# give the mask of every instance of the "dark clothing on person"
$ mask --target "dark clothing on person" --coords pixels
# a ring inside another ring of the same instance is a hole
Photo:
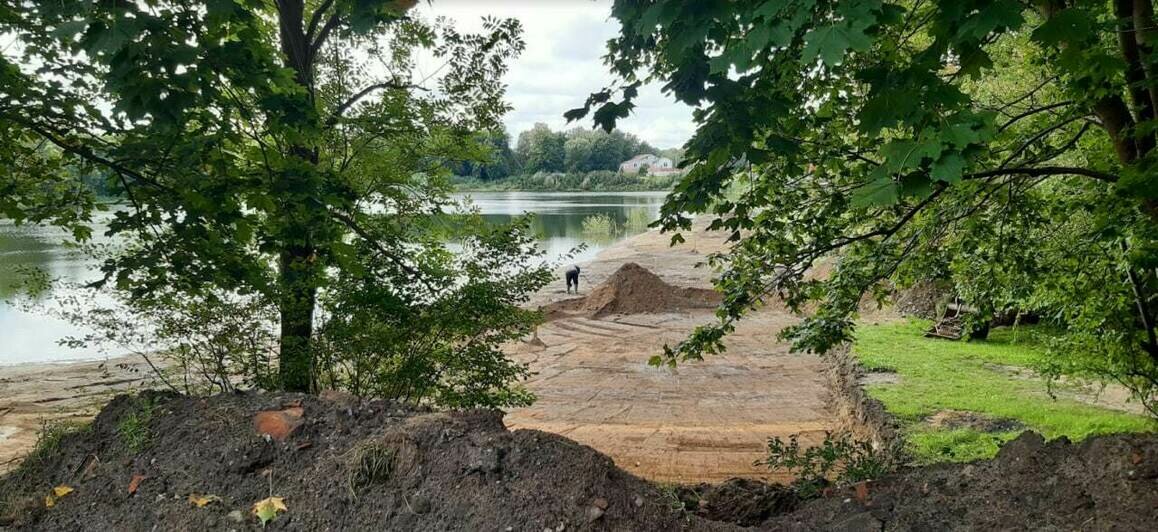
[[[574,286],[575,292],[578,293],[580,268],[577,266],[573,266],[565,272],[565,276],[567,288],[567,293],[570,293],[572,286]]]

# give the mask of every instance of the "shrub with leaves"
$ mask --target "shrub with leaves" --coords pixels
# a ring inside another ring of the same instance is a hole
[[[823,442],[817,446],[801,448],[797,434],[790,435],[787,444],[779,436],[768,440],[768,456],[761,463],[772,469],[785,469],[797,475],[792,487],[803,497],[814,496],[832,480],[841,485],[877,478],[887,472],[885,462],[869,442],[857,440],[850,434],[826,432]]]

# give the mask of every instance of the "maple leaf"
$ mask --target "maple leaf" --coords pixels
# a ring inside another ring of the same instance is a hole
[[[212,503],[221,501],[220,497],[213,495],[204,495],[190,494],[188,497],[188,501],[195,506],[199,508],[202,508]]]
[[[288,509],[284,503],[283,497],[269,497],[254,504],[252,512],[261,520],[263,526],[274,519],[278,513],[287,511]]]

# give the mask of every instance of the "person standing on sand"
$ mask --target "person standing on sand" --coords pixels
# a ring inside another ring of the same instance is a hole
[[[580,268],[576,265],[574,265],[566,271],[565,276],[567,288],[567,293],[570,293],[572,285],[574,285],[576,295],[579,289],[579,282]]]

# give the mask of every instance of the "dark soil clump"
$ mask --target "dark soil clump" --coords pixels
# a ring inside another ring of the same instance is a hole
[[[975,412],[951,410],[942,410],[928,417],[924,420],[930,427],[949,430],[958,429],[970,429],[982,432],[1005,432],[1018,430],[1024,428],[1023,424],[1016,420],[1010,419],[993,418]]]
[[[677,495],[685,509],[708,519],[733,523],[749,527],[758,525],[772,517],[795,510],[802,502],[793,490],[779,484],[771,484],[749,479],[734,478],[718,485],[703,484],[678,488]]]
[[[499,412],[478,411],[443,413],[412,409],[385,402],[350,403],[294,394],[236,394],[199,399],[147,392],[136,398],[118,396],[102,411],[89,430],[65,438],[50,456],[0,479],[0,494],[9,501],[1,527],[38,530],[192,530],[261,529],[251,507],[270,495],[282,497],[288,509],[267,526],[273,530],[657,530],[729,530],[731,525],[707,521],[672,508],[656,487],[617,468],[608,457],[563,437],[531,430],[506,431]],[[301,420],[281,442],[256,433],[253,418],[260,411],[295,411],[300,408]],[[135,453],[128,449],[118,429],[145,401],[152,406],[146,447]],[[45,509],[44,497],[61,484],[75,489]],[[190,502],[189,495],[212,496],[218,499],[200,508]],[[131,495],[129,486],[135,474],[144,477]]]
[[[713,290],[670,285],[649,270],[635,263],[625,263],[605,281],[596,287],[586,297],[569,299],[547,305],[542,309],[548,319],[566,316],[568,312],[580,312],[590,317],[596,318],[616,314],[633,314],[679,312],[689,309],[715,308],[722,300],[721,295]]]
[[[949,464],[904,470],[861,488],[860,494],[853,488],[838,490],[829,497],[809,502],[795,512],[765,521],[763,528],[781,530],[1151,530],[1158,521],[1158,436],[1145,434],[1097,437],[1075,445],[1063,438],[1046,443],[1039,434],[1027,432],[1004,446],[995,459],[967,464]]]

